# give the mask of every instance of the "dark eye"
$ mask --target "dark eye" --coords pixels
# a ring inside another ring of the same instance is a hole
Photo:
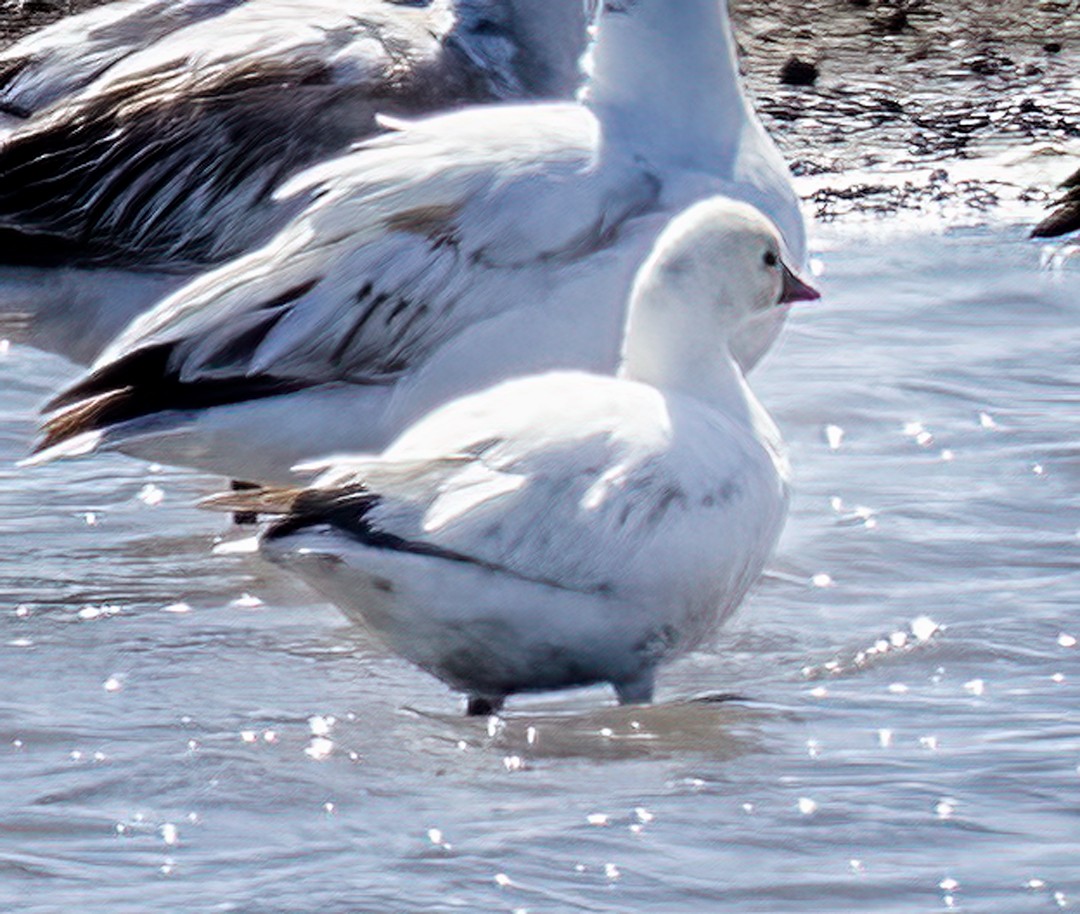
[[[763,257],[764,264],[768,267],[774,267],[778,265],[779,259],[776,253],[770,250],[766,252]]]

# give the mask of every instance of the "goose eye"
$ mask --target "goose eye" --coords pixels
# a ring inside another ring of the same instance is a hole
[[[764,264],[768,267],[774,267],[778,265],[779,259],[776,253],[770,250],[764,253],[763,260]]]

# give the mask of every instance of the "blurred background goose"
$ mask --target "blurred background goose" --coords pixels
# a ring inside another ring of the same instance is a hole
[[[628,293],[637,268],[669,217],[696,200],[719,193],[750,202],[778,225],[794,264],[805,258],[805,227],[786,167],[742,93],[725,3],[718,0],[612,2],[605,3],[584,102],[495,106],[395,124],[396,130],[296,177],[280,193],[311,201],[266,247],[206,274],[136,321],[105,353],[89,374],[56,399],[40,448],[48,456],[84,452],[102,443],[148,458],[260,482],[287,482],[295,463],[329,453],[380,450],[411,422],[446,400],[515,375],[565,366],[610,374],[616,367]],[[773,309],[741,327],[731,346],[741,367],[750,369],[776,338],[784,314]]]
[[[290,512],[262,537],[264,555],[296,572],[407,659],[469,695],[469,713],[490,713],[511,693],[610,682],[622,703],[652,701],[656,667],[701,643],[739,604],[773,550],[786,514],[788,469],[778,431],[748,387],[728,347],[734,332],[762,311],[818,295],[783,264],[781,243],[772,225],[750,207],[718,197],[698,204],[672,221],[641,270],[629,306],[622,364],[616,378],[561,371],[514,380],[445,405],[410,428],[381,455],[332,460],[313,487],[221,498],[219,507]]]
[[[1053,203],[1053,208],[1050,214],[1036,226],[1032,233],[1032,237],[1056,237],[1080,230],[1080,168],[1060,185],[1065,192]]]
[[[0,140],[0,311],[30,315],[33,343],[87,362],[138,313],[191,276],[267,240],[303,202],[283,203],[272,195],[276,186],[295,172],[377,131],[376,112],[419,114],[475,102],[570,97],[581,81],[579,60],[587,44],[592,0],[437,0],[422,3],[385,0],[168,0],[122,0],[60,22],[12,46],[0,59],[0,108],[10,129]]]

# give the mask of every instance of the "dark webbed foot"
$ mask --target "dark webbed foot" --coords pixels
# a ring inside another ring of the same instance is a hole
[[[469,716],[490,716],[498,713],[503,707],[505,700],[504,696],[493,697],[489,696],[470,695],[468,699],[466,713]]]

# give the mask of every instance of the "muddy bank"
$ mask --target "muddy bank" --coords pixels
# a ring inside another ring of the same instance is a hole
[[[926,210],[952,204],[976,216],[1004,201],[1032,204],[1033,219],[1048,196],[1046,186],[984,178],[969,166],[973,159],[1046,147],[1063,148],[1080,140],[1080,11],[1075,0],[998,0],[911,0],[905,3],[868,0],[825,0],[796,4],[786,0],[750,0],[735,5],[736,29],[745,52],[744,65],[759,110],[797,173],[809,179],[800,184],[818,219],[828,220],[851,214],[887,214],[902,209]],[[854,172],[881,180],[838,182],[829,177]]]
[[[831,219],[854,212],[881,213],[955,200],[974,210],[991,208],[1001,196],[986,182],[955,179],[949,169],[965,161],[1010,150],[1080,142],[1080,11],[1075,0],[851,0],[731,0],[749,87],[761,114],[798,175],[809,178],[803,188],[818,218]],[[0,44],[61,16],[98,4],[101,0],[0,0]],[[915,179],[837,185],[825,176],[856,172],[888,174],[930,167]],[[1045,189],[1017,187],[1012,196],[1039,204],[1048,197]]]

